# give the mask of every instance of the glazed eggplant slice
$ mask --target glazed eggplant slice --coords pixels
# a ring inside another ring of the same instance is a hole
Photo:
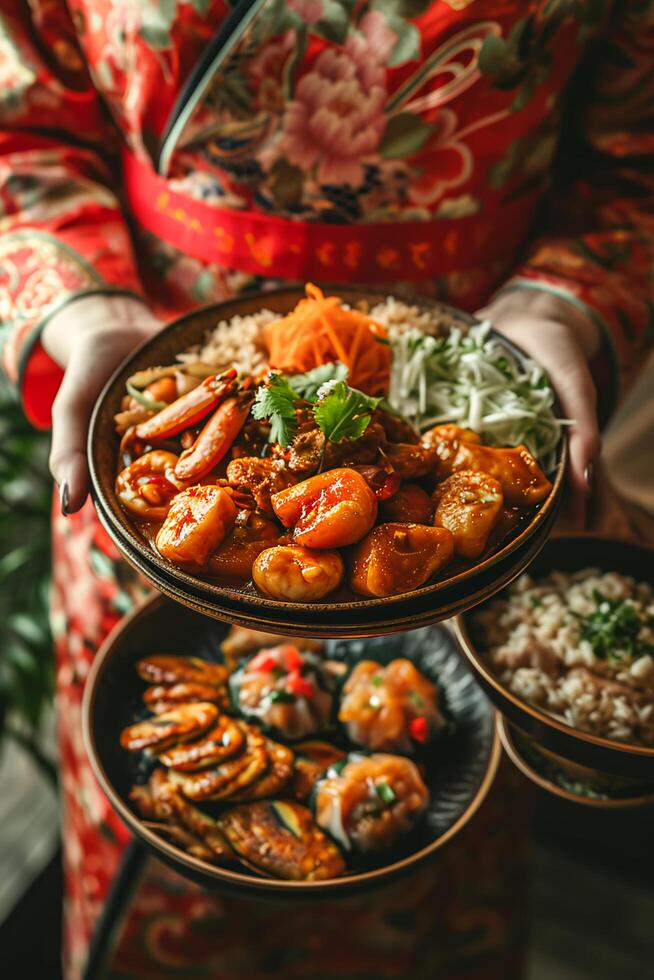
[[[181,705],[169,711],[129,726],[122,731],[120,741],[123,748],[133,751],[148,749],[159,751],[178,742],[183,742],[198,737],[208,730],[218,717],[218,709],[213,703],[199,702]]]
[[[139,660],[136,665],[137,671],[140,677],[152,684],[173,685],[179,683],[193,683],[206,685],[219,688],[223,686],[227,679],[227,670],[224,665],[211,662],[195,657],[159,654],[148,656]]]
[[[295,752],[294,775],[291,790],[293,796],[300,801],[308,800],[316,782],[323,773],[331,766],[345,757],[346,752],[329,743],[317,740],[311,740],[295,744]]]
[[[293,774],[294,754],[292,750],[282,744],[266,739],[266,748],[268,755],[269,769],[247,788],[231,798],[235,802],[242,802],[263,799],[267,797],[276,796],[289,782]]]
[[[405,757],[381,753],[366,756],[353,752],[343,762],[333,765],[316,784],[312,802],[317,824],[347,850],[363,852],[379,851],[393,845],[398,838],[413,828],[428,804],[429,792],[416,765]]]
[[[220,715],[215,726],[200,739],[171,746],[159,754],[159,760],[167,767],[183,772],[192,772],[217,765],[235,756],[243,749],[245,741],[244,732],[237,722],[225,715]]]
[[[296,881],[315,881],[338,877],[345,871],[345,863],[339,850],[316,825],[309,810],[297,803],[285,801],[262,801],[237,806],[226,813],[222,821],[226,835],[235,853],[250,866],[278,878]]]
[[[211,863],[216,863],[216,857],[211,850],[198,837],[176,824],[155,822],[144,819],[143,826],[168,839],[172,844],[185,851],[192,856]]]
[[[360,660],[352,670],[344,686],[338,716],[352,742],[370,750],[411,754],[418,748],[432,739],[446,724],[438,705],[438,689],[406,658],[396,658],[385,666],[372,660]]]
[[[160,714],[180,704],[199,701],[216,703],[221,709],[229,706],[229,699],[225,687],[215,687],[210,685],[192,682],[179,682],[171,685],[159,684],[147,688],[143,694],[143,702],[153,714]]]
[[[234,707],[245,717],[257,722],[287,740],[293,740],[314,734],[330,726],[336,682],[322,658],[295,645],[287,642],[274,647],[264,648],[229,678],[229,689]]]

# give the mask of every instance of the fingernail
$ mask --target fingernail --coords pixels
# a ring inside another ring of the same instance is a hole
[[[69,516],[69,488],[68,483],[65,479],[59,487],[60,500],[61,512],[63,516]]]
[[[589,464],[586,468],[584,472],[584,478],[586,483],[589,490],[592,490],[594,473],[594,469],[593,464]]]

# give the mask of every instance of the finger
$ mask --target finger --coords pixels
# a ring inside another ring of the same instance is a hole
[[[590,373],[583,359],[571,359],[562,372],[559,364],[557,375],[554,365],[550,371],[564,416],[575,421],[569,432],[569,467],[568,471],[570,495],[569,508],[569,519],[576,528],[584,528],[587,502],[592,483],[592,467],[601,450],[601,441],[596,414],[596,393]],[[550,365],[543,363],[547,371]]]
[[[74,513],[81,508],[87,498],[89,477],[86,456],[86,440],[89,421],[95,398],[95,387],[89,383],[89,376],[83,377],[81,367],[72,362],[68,369],[53,405],[52,414],[52,443],[49,463],[52,474],[59,487],[62,510],[65,514]]]

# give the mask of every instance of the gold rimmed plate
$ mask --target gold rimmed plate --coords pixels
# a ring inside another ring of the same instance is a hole
[[[473,638],[471,627],[472,612],[464,612],[453,621],[454,636],[481,684],[499,711],[512,726],[542,749],[570,763],[615,776],[616,780],[627,778],[654,781],[654,748],[597,736],[577,729],[521,698],[507,688],[492,670],[482,651]],[[654,585],[654,549],[621,541],[584,534],[551,538],[529,567],[529,575],[537,580],[553,571],[572,572],[594,566],[604,572],[614,571]]]
[[[251,314],[266,308],[282,314],[292,309],[304,293],[298,287],[254,294],[193,312],[172,323],[127,359],[108,382],[96,405],[90,427],[89,453],[92,493],[102,523],[121,552],[162,592],[210,616],[246,623],[255,619],[282,626],[289,632],[319,635],[361,635],[406,629],[412,624],[439,622],[476,603],[489,594],[494,579],[500,589],[512,575],[522,570],[548,537],[561,500],[567,454],[565,438],[560,443],[554,470],[550,475],[554,483],[550,495],[521,529],[478,563],[469,567],[455,565],[434,581],[412,592],[381,599],[338,594],[319,603],[290,603],[263,597],[250,584],[241,588],[201,578],[167,563],[149,544],[119,504],[114,491],[118,449],[113,419],[119,410],[127,378],[136,371],[155,365],[175,362],[176,354],[202,341],[206,333],[221,320]],[[434,311],[445,325],[467,329],[475,319],[444,304],[412,298],[411,302]],[[374,303],[386,298],[385,292],[338,286],[337,292],[350,305],[364,300]],[[522,358],[521,352],[503,340],[515,356]]]
[[[237,865],[220,867],[191,856],[160,836],[133,808],[128,797],[131,785],[146,778],[140,762],[120,747],[119,732],[141,712],[142,683],[133,668],[136,660],[150,653],[165,652],[219,659],[219,646],[229,627],[160,596],[152,596],[114,629],[97,654],[85,688],[83,718],[85,743],[95,774],[118,815],[145,846],[182,873],[207,885],[243,892],[264,891],[275,897],[332,895],[370,888],[411,870],[430,858],[465,826],[485,799],[496,773],[500,752],[493,707],[475,682],[472,672],[460,657],[446,629],[433,627],[378,641],[339,641],[335,653],[356,660],[360,655],[380,659],[398,655],[410,655],[426,674],[439,682],[451,723],[447,734],[436,739],[425,758],[431,797],[429,808],[417,828],[394,850],[379,856],[375,863],[355,868],[345,876],[322,882],[292,882],[263,877]]]

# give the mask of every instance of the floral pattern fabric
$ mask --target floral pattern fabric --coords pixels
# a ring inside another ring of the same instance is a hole
[[[452,271],[411,284],[415,290],[473,310],[499,288],[551,290],[588,311],[598,323],[619,384],[626,385],[652,339],[654,152],[654,0],[266,0],[168,141],[164,137],[179,94],[210,40],[233,8],[224,0],[4,0],[0,14],[0,322],[5,370],[21,389],[30,418],[45,425],[59,375],[39,345],[39,332],[51,311],[80,294],[114,290],[135,293],[165,318],[270,282],[222,262],[202,262],[126,222],[118,161],[121,145],[163,172],[172,190],[223,208],[328,225],[417,222],[455,258]],[[89,506],[67,522],[55,517],[54,623],[56,636],[66,875],[66,980],[80,976],[90,936],[127,836],[93,779],[81,743],[80,709],[84,680],[97,645],[143,590],[121,563]],[[353,903],[347,914],[352,926],[338,976],[518,977],[511,882],[516,826],[494,795],[467,832],[443,853],[433,872],[382,903]],[[296,947],[319,978],[325,939],[343,924],[343,911],[330,910],[324,934],[315,939],[302,909],[292,918],[208,896],[156,867],[147,874],[116,953],[113,977],[264,976],[281,963],[287,977],[304,975],[301,963],[278,958]],[[501,217],[509,202],[521,201],[534,229],[529,239]],[[220,963],[206,935],[227,936]],[[467,233],[483,257],[471,264],[466,247]],[[369,936],[379,936],[384,952],[370,948]],[[268,939],[286,936],[284,951]]]
[[[173,189],[224,208],[268,214],[291,221],[348,224],[419,221],[461,260],[454,271],[412,284],[416,289],[472,310],[499,287],[551,289],[589,312],[600,326],[619,381],[626,385],[652,336],[652,201],[654,4],[649,0],[532,0],[524,4],[511,0],[260,0],[256,16],[208,81],[190,97],[184,124],[164,141],[169,116],[204,47],[232,9],[224,0],[69,0],[35,0],[29,5],[9,0],[0,18],[0,238],[7,261],[0,266],[0,309],[6,341],[4,360],[11,377],[24,385],[43,319],[55,303],[96,288],[136,291],[165,316],[260,285],[260,278],[220,263],[194,260],[146,234],[137,237],[138,267],[120,208],[120,181],[112,153],[122,143],[155,166],[159,161]],[[506,203],[522,199],[527,218],[542,204],[530,245],[519,226],[501,220]],[[468,233],[486,256],[471,266],[465,255]],[[476,218],[473,231],[457,235],[456,222]]]

